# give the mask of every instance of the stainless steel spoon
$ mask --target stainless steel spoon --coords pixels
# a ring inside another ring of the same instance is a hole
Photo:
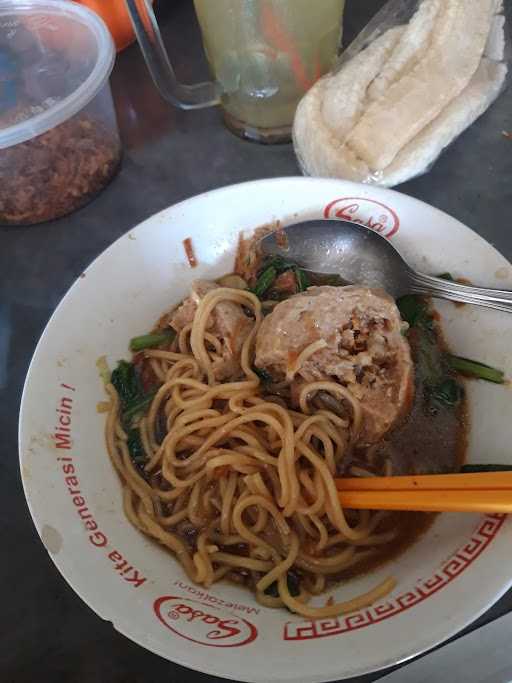
[[[489,308],[512,313],[512,291],[476,287],[464,285],[414,271],[390,242],[378,233],[361,225],[346,221],[318,219],[286,226],[282,231],[265,236],[259,243],[264,255],[280,255],[296,263],[305,270],[321,274],[340,275],[344,282],[382,288],[395,298],[411,293],[425,295],[458,302],[483,306]]]

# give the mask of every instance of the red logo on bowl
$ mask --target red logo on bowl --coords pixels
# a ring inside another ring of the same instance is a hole
[[[324,210],[324,217],[349,221],[362,225],[382,234],[389,239],[398,231],[400,222],[398,216],[394,210],[383,204],[375,200],[366,198],[349,197],[334,200],[327,205]]]
[[[164,596],[157,599],[154,604],[154,610],[159,620],[172,632],[188,640],[198,644],[215,647],[237,647],[248,644],[255,640],[258,634],[256,627],[247,620],[219,609],[206,603],[179,596]]]

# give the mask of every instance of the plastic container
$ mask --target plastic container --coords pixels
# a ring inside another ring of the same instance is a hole
[[[110,34],[102,20],[86,8],[65,0],[0,0],[0,225],[26,225],[50,220],[68,214],[83,205],[105,187],[118,168],[121,156],[121,147],[109,81],[115,57],[115,48]]]

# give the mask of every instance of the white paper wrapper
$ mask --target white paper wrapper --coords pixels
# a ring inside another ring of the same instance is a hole
[[[390,0],[341,56],[334,70],[315,84],[299,104],[294,124],[293,139],[299,163],[305,175],[332,177],[391,187],[428,171],[442,152],[494,102],[506,84],[508,59],[503,8],[501,0],[486,0],[476,3],[472,0]]]

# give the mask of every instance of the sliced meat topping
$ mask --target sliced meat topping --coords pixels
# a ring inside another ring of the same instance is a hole
[[[355,286],[341,287],[313,287],[278,304],[264,320],[258,332],[256,344],[256,366],[267,371],[278,381],[287,381],[293,383],[333,379],[347,387],[355,397],[360,400],[364,418],[360,441],[366,443],[377,442],[408,409],[413,396],[413,366],[408,342],[402,334],[402,321],[394,300],[383,291]]]

